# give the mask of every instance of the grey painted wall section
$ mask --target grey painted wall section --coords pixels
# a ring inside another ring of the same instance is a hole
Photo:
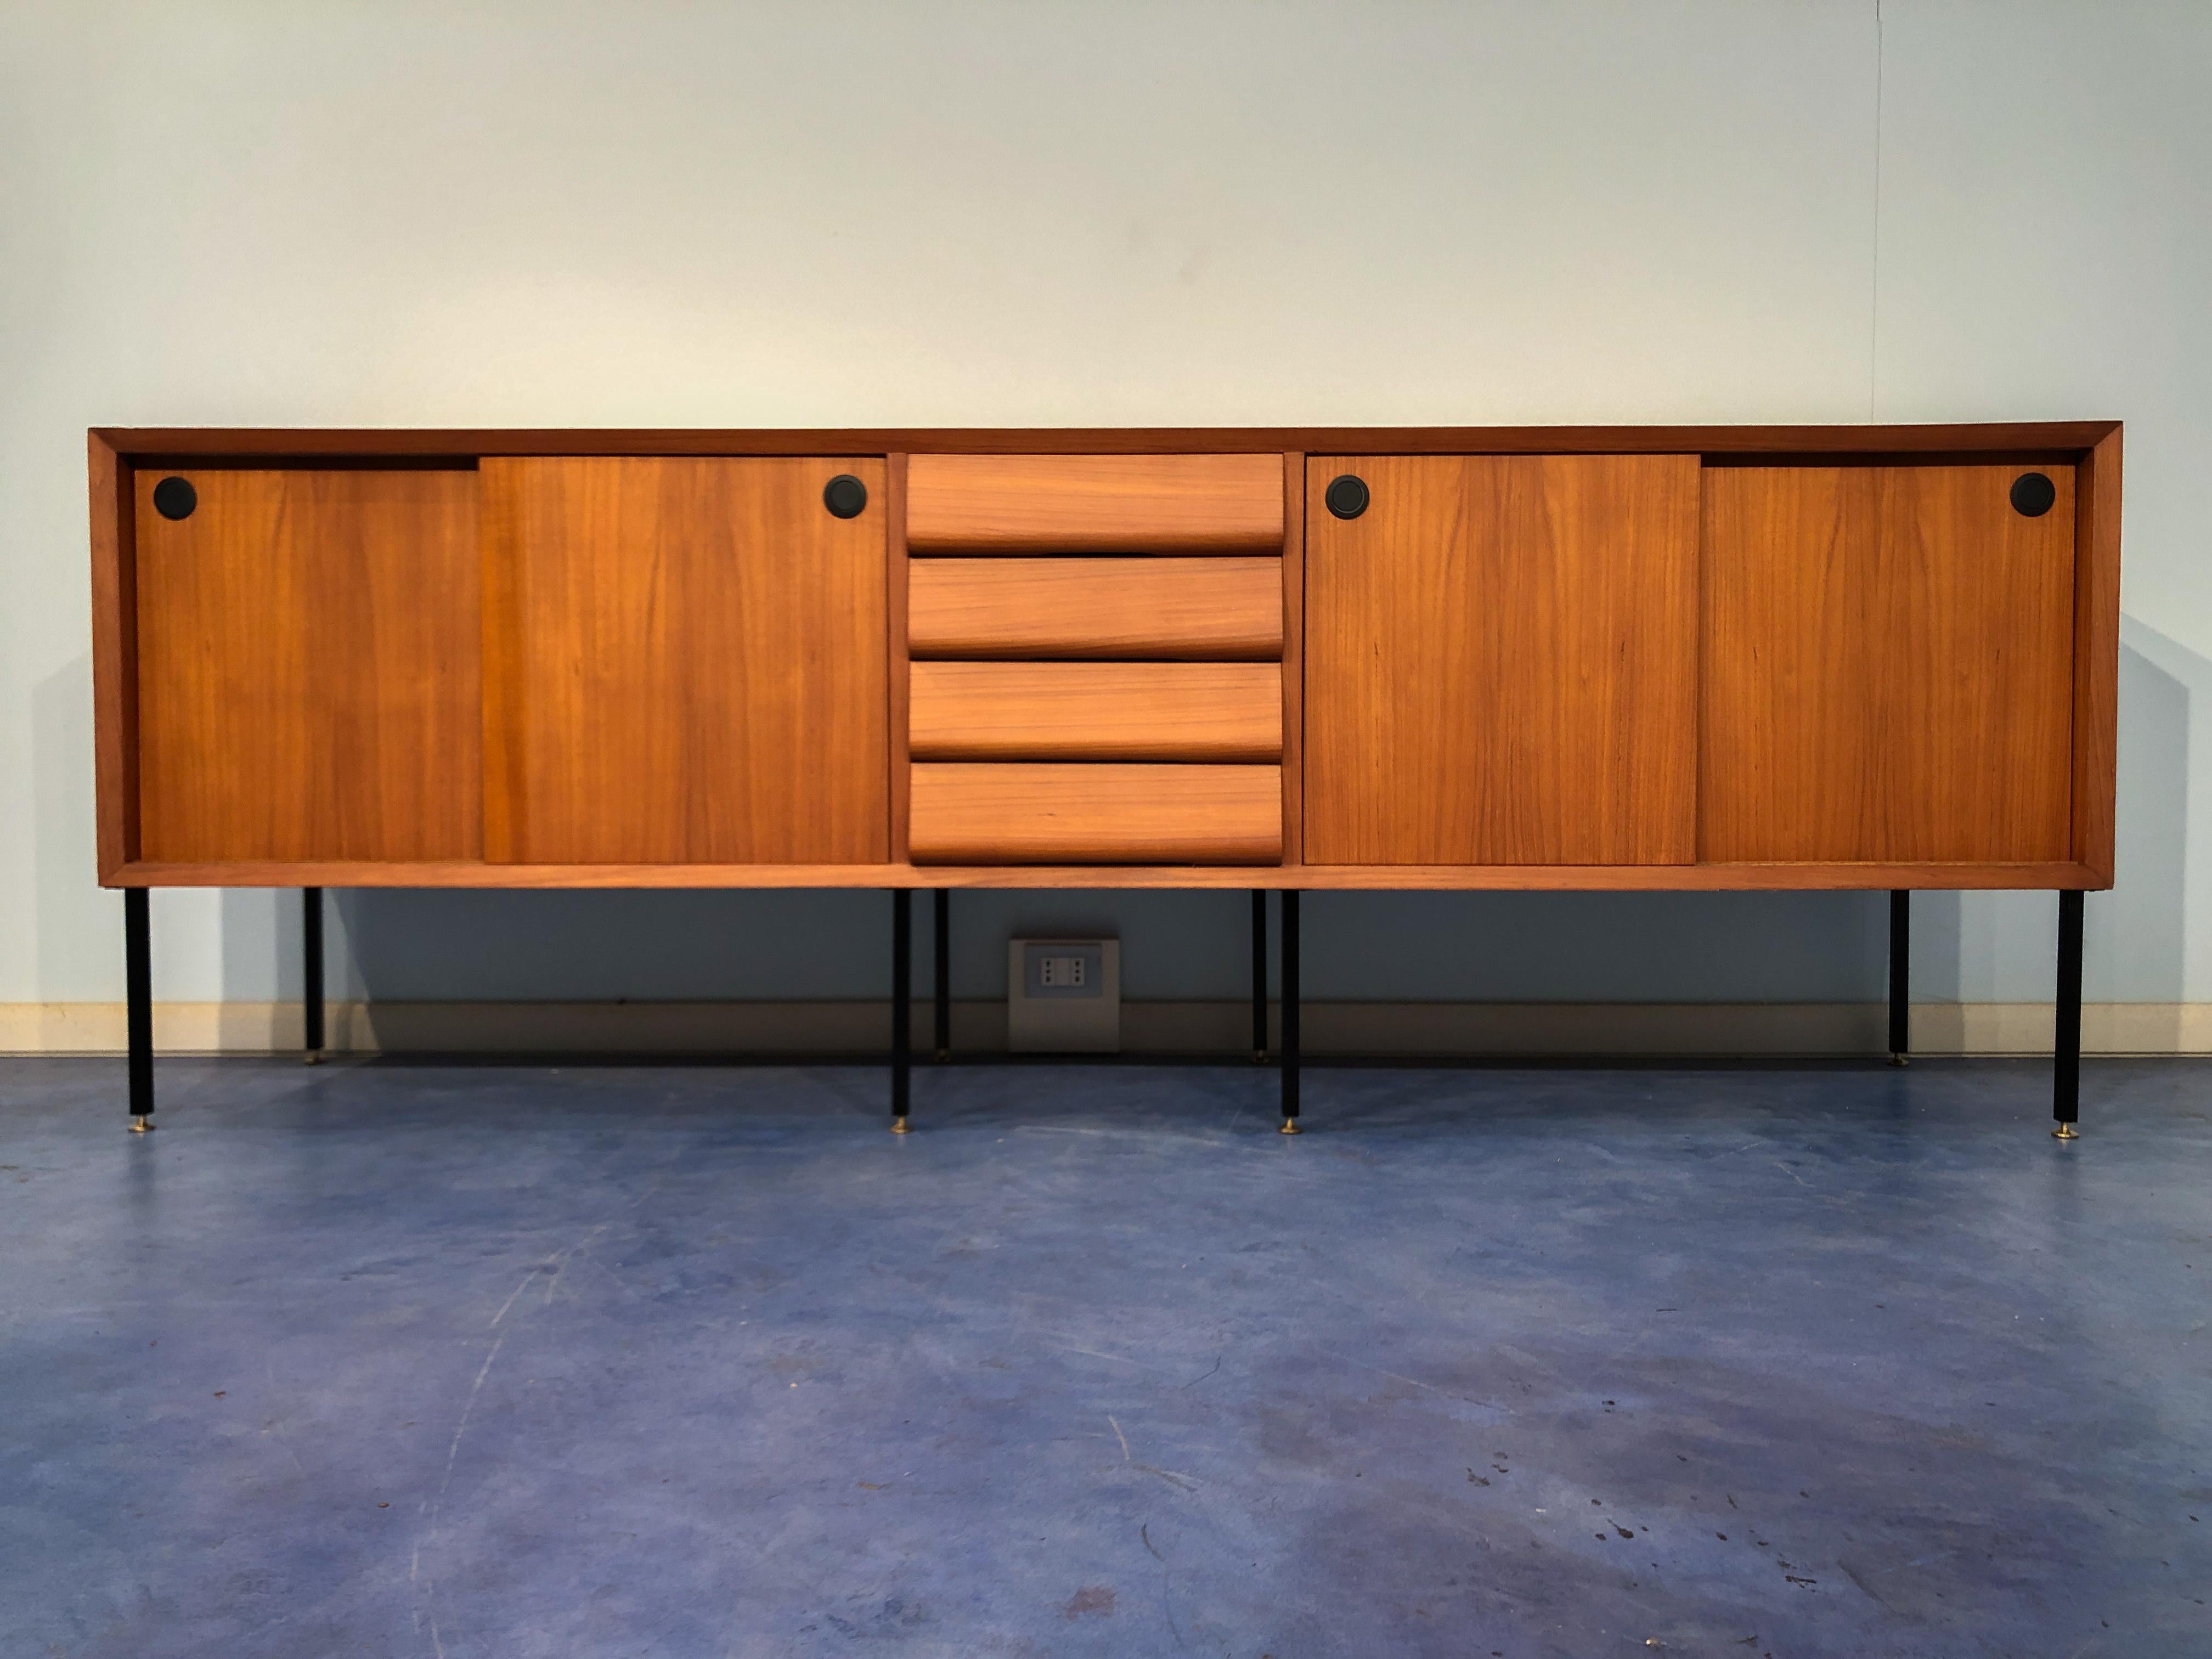
[[[2212,598],[2203,481],[2212,425],[2212,13],[2199,5],[1915,4],[1808,4],[878,6],[0,6],[0,1001],[112,1000],[121,995],[119,902],[94,883],[82,428],[91,423],[653,425],[1866,420],[2120,416],[2129,421],[2118,889],[2088,902],[2088,994],[2094,1000],[2212,1001],[2211,738],[2191,705],[2212,684]],[[1317,997],[1791,1001],[1880,994],[1881,901],[1856,896],[1330,896],[1310,900],[1309,988]],[[412,998],[864,996],[884,989],[887,900],[873,895],[369,894],[343,901],[337,993]],[[1130,998],[1241,995],[1247,974],[1242,895],[961,896],[956,988],[996,995],[1009,930],[1109,928],[1122,937]],[[298,982],[289,901],[263,892],[155,896],[157,996],[264,999]],[[2047,996],[2054,920],[2047,896],[1938,896],[1922,901],[1915,965],[1923,994],[1991,1001]]]

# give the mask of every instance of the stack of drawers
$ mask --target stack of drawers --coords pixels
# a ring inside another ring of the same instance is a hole
[[[908,569],[910,855],[915,863],[1278,863],[1282,848],[1284,461],[1279,454],[1099,457],[917,455],[909,459],[905,505]]]

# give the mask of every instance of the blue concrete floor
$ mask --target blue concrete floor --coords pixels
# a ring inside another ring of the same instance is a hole
[[[886,1133],[881,1071],[163,1062],[160,1133],[124,1133],[117,1063],[9,1060],[0,1080],[0,1654],[301,1656],[1274,1655],[2159,1656],[2212,1653],[2212,1070],[2183,1062],[2091,1065],[2084,1139],[2051,1141],[2043,1066],[1951,1062],[1888,1069],[1310,1073],[1308,1136],[1276,1136],[1268,1073],[1181,1067],[956,1067],[917,1077],[917,1134]]]

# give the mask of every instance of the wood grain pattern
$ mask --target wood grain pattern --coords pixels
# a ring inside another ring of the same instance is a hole
[[[1779,426],[1302,427],[1222,428],[696,429],[582,428],[501,429],[92,428],[127,462],[201,458],[419,457],[464,460],[489,456],[642,455],[878,457],[894,453],[919,454],[1078,455],[1289,452],[1343,455],[1698,453],[1711,455],[1942,455],[1957,459],[2006,456],[2072,462],[2119,427],[2116,421]]]
[[[1721,468],[1705,473],[1699,854],[1711,860],[2057,860],[2069,856],[2069,710],[2073,684],[2075,510],[2071,468],[2045,467],[2059,493],[2053,510],[2033,520],[2012,511],[2007,494],[2020,468],[1929,466]]]
[[[1282,671],[1277,664],[921,662],[911,665],[910,750],[915,759],[1277,761],[1282,750]]]
[[[2098,872],[2100,889],[2112,886],[2114,874],[2117,749],[2117,683],[2120,603],[2122,433],[2117,427],[2097,444],[2078,469],[2076,489],[2073,710],[2069,828],[2072,856]]]
[[[908,457],[895,453],[886,459],[885,528],[886,655],[889,834],[890,857],[907,858],[910,799],[909,736],[910,653],[908,642],[911,598],[911,566],[904,536],[904,503],[908,474]]]
[[[141,844],[151,861],[472,859],[481,852],[476,476],[457,471],[214,470],[189,471],[198,509],[184,520],[165,520],[150,505],[163,470],[145,469],[134,479]]]
[[[659,888],[900,888],[930,887],[1196,889],[1245,888],[1359,890],[2045,890],[2099,887],[2098,874],[2078,862],[2046,863],[1794,864],[1747,863],[1669,866],[1331,866],[1299,869],[1269,864],[1232,866],[1117,864],[611,865],[376,862],[129,864],[116,872],[110,886],[383,887],[532,890]]]
[[[1304,593],[1305,455],[1290,451],[1280,457],[1285,525],[1279,573],[1282,611],[1285,623],[1283,652],[1284,793],[1284,843],[1282,862],[1293,866],[1304,863]]]
[[[520,861],[617,864],[882,861],[889,857],[884,468],[881,462],[812,459],[523,459],[486,462],[487,561],[506,562],[501,613],[487,620],[511,642],[493,654],[510,679],[487,704],[507,725],[509,841],[495,854]],[[841,471],[860,477],[870,493],[867,508],[852,520],[833,518],[822,503],[824,484]]]
[[[516,551],[525,531],[523,492],[513,464],[491,459],[480,466],[479,531],[480,647],[482,666],[480,740],[483,772],[482,809],[483,857],[496,864],[523,857],[523,807],[528,793],[529,765],[525,739],[529,714],[524,697],[532,671],[523,621],[526,592],[524,565]]]
[[[1698,462],[1695,456],[1490,458],[1315,458],[1307,465],[1304,858],[1315,864],[1664,864],[1694,856]],[[1329,481],[1351,471],[1369,483],[1372,505],[1357,520],[1337,520],[1321,501]]]
[[[930,558],[910,561],[908,638],[916,658],[975,658],[1223,660],[1275,660],[1282,652],[1285,611],[1280,559],[1274,556]]]
[[[946,763],[914,765],[912,840],[915,862],[1048,863],[1077,861],[1266,865],[1279,857],[1281,770],[1275,766]]]
[[[88,436],[96,817],[96,861],[100,882],[111,884],[116,872],[139,857],[137,622],[133,481],[109,445],[95,432]]]
[[[1282,541],[1283,519],[1276,456],[1267,454],[957,456],[916,453],[910,460],[906,532],[914,553],[1141,553],[1275,551]]]

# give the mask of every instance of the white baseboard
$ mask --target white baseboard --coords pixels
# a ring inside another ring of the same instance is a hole
[[[1885,1004],[1565,1004],[1306,1002],[1301,1038],[1310,1055],[1850,1055],[1881,1053],[1887,1042]],[[778,1053],[881,1056],[887,1046],[882,1000],[744,1003],[331,1002],[325,1016],[329,1048],[340,1053]],[[296,1002],[157,1002],[155,1041],[161,1053],[247,1054],[295,1052],[301,1046],[301,1012]],[[2051,1004],[1929,1004],[1913,1008],[1911,1044],[1918,1054],[1990,1055],[2048,1054],[2054,1028]],[[1132,1054],[1234,1054],[1249,1046],[1249,1004],[1227,1000],[1124,1003],[1123,1048]],[[2088,1004],[2083,1009],[2084,1052],[2111,1054],[2212,1054],[2212,1004]],[[125,1049],[125,1010],[121,1003],[0,1003],[0,1054],[116,1054]],[[981,1000],[953,1006],[955,1051],[984,1054],[1006,1051],[1005,1004]],[[914,1010],[916,1054],[927,1053],[932,1015],[926,1001]]]

